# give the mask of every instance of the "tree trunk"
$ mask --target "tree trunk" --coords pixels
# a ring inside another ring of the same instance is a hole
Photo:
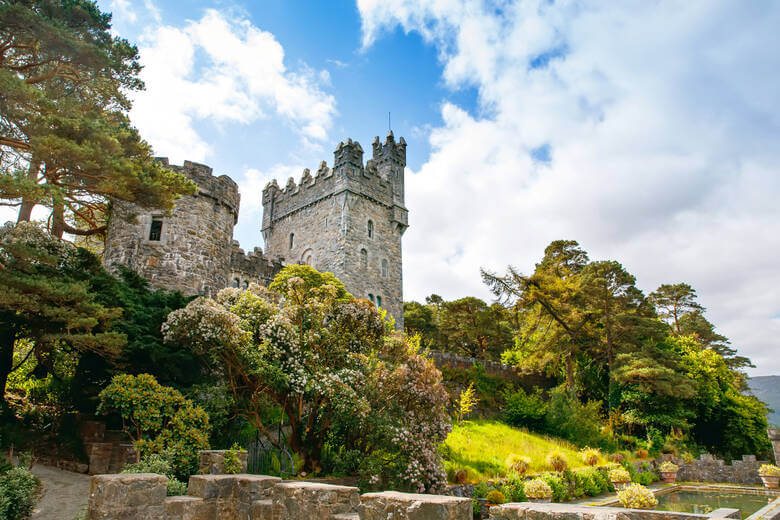
[[[64,203],[55,199],[53,205],[51,232],[51,235],[61,240],[65,230],[64,209]]]
[[[17,223],[24,222],[29,222],[31,219],[31,214],[32,210],[36,204],[35,201],[30,200],[28,197],[24,197],[18,215]],[[37,176],[40,165],[40,161],[32,160],[28,172],[28,179],[34,182],[37,182]]]
[[[569,391],[574,391],[575,384],[574,379],[574,364],[573,357],[571,351],[565,355],[566,375],[566,386]]]

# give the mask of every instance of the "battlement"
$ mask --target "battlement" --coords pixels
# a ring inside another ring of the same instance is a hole
[[[266,286],[283,267],[281,259],[271,259],[265,256],[261,248],[256,247],[251,251],[246,253],[241,249],[238,241],[233,240],[230,259],[231,285],[234,285],[237,280],[242,287],[244,283],[260,283]]]
[[[373,143],[373,157],[363,165],[363,150],[360,143],[349,138],[339,143],[335,149],[333,167],[328,167],[326,161],[322,161],[314,176],[308,168],[304,169],[298,182],[291,176],[282,189],[275,178],[264,187],[262,199],[264,208],[263,230],[269,226],[276,220],[327,197],[345,190],[366,196],[388,207],[394,205],[403,207],[403,169],[406,163],[406,142],[402,137],[397,143],[390,131],[383,144],[377,136]]]
[[[188,178],[197,184],[198,188],[197,196],[205,196],[211,198],[227,207],[234,217],[234,223],[237,221],[240,203],[240,196],[237,184],[228,175],[223,175],[216,177],[213,174],[213,169],[206,165],[185,160],[183,165],[171,165],[167,157],[161,157],[155,159],[166,167],[183,174]]]

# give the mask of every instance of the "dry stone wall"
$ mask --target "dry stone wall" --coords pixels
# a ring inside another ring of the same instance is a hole
[[[761,485],[762,482],[758,473],[759,467],[767,462],[756,460],[755,455],[744,455],[742,460],[734,460],[731,465],[727,465],[724,461],[704,453],[699,459],[687,464],[680,464],[677,477],[678,481],[711,482]]]

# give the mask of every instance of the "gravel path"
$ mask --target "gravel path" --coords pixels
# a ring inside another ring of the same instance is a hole
[[[62,470],[51,466],[35,465],[32,471],[41,481],[43,487],[41,499],[35,508],[32,516],[32,520],[74,520],[86,507],[88,499],[90,480],[90,476],[83,474]]]

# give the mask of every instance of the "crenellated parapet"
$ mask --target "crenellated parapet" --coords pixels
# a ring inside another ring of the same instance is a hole
[[[155,159],[168,168],[184,175],[198,185],[198,196],[203,196],[208,197],[220,204],[224,205],[234,216],[234,223],[237,222],[240,204],[240,196],[237,184],[228,175],[223,175],[216,177],[213,174],[213,169],[209,166],[185,160],[183,165],[170,165],[167,156]]]
[[[404,206],[403,179],[406,160],[406,143],[402,137],[397,143],[390,131],[383,144],[376,136],[373,145],[373,157],[363,164],[363,150],[359,142],[348,139],[338,144],[334,152],[334,160],[332,169],[323,160],[314,175],[308,168],[303,171],[298,182],[291,176],[282,189],[275,179],[268,183],[264,189],[262,199],[264,211],[262,227],[265,232],[272,227],[274,222],[328,197],[347,191],[364,196],[389,208],[396,206],[395,213],[400,214],[406,211]],[[398,221],[405,225],[406,219],[399,216]]]
[[[271,259],[264,254],[261,248],[255,247],[253,251],[246,253],[240,247],[239,242],[234,240],[230,260],[230,276],[229,285],[235,287],[244,287],[251,283],[257,283],[261,285],[268,285],[273,279],[273,278],[283,267],[282,260],[278,258]]]

